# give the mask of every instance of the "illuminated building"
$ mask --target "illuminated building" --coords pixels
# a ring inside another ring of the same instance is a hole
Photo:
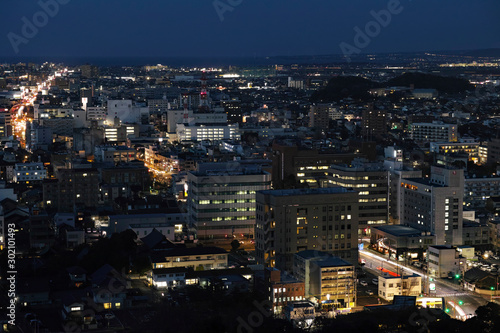
[[[228,163],[204,163],[198,164],[197,170],[188,173],[188,212],[190,223],[196,226],[198,233],[198,238],[202,239],[211,238],[231,238],[254,237],[254,233],[256,210],[256,191],[269,189],[271,184],[269,174],[261,170],[261,166],[235,162]]]
[[[381,163],[369,163],[362,160],[355,159],[351,165],[331,165],[327,171],[328,175],[324,186],[340,186],[353,189],[359,193],[359,213],[358,217],[359,229],[359,235],[367,234],[372,225],[386,224],[388,221],[388,172]]]
[[[430,178],[413,178],[403,179],[400,185],[403,188],[400,212],[401,214],[400,223],[425,232],[430,232],[436,235],[436,243],[446,245],[462,245],[463,211],[464,179],[464,171],[460,169],[445,168],[433,166],[431,169],[431,174]]]
[[[47,178],[47,172],[42,163],[20,163],[16,164],[13,171],[14,173],[13,181],[17,183],[22,182],[27,182],[40,181]]]
[[[357,263],[358,253],[358,192],[341,187],[331,187],[331,188],[275,190],[261,191],[257,193],[256,230],[256,256],[258,263],[270,267],[275,267],[285,270],[293,270],[293,255],[299,251],[308,250],[325,251],[352,263]]]
[[[411,137],[414,141],[419,142],[457,142],[458,138],[458,134],[457,125],[453,124],[446,124],[438,122],[434,122],[432,123],[413,123],[411,126]]]

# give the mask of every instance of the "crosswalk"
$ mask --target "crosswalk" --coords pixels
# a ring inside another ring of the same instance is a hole
[[[464,292],[450,292],[446,293],[436,293],[435,297],[448,297],[465,296],[470,296],[470,293]]]

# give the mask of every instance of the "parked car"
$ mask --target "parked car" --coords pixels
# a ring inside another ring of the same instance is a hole
[[[365,281],[360,281],[360,285],[365,286],[367,286],[369,284]]]
[[[368,290],[365,292],[369,295],[374,295],[374,292],[372,290]]]
[[[378,285],[378,278],[374,278],[373,280],[372,278],[372,283],[376,285]]]

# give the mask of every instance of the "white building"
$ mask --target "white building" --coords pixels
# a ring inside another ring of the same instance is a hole
[[[173,267],[171,268],[163,268],[153,269],[150,274],[149,279],[152,286],[158,289],[163,289],[175,287],[180,287],[185,285],[185,276],[187,272],[187,269],[183,267]]]
[[[177,135],[179,141],[194,141],[209,140],[213,141],[218,140],[240,140],[239,128],[238,124],[234,124],[226,125],[223,124],[219,125],[216,124],[212,125],[200,125],[178,124],[176,129]]]
[[[461,275],[461,264],[463,265],[465,263],[466,259],[460,256],[460,254],[455,247],[438,245],[429,246],[427,251],[428,271],[429,276],[440,278],[454,277],[456,275]]]
[[[149,115],[149,107],[138,107],[133,104],[132,100],[109,100],[107,104],[107,114],[106,121],[110,124],[114,124],[115,118],[117,118],[123,123],[140,123],[142,115]]]
[[[129,225],[129,228],[133,230],[137,235],[137,236],[142,238],[148,235],[155,229],[165,236],[167,240],[174,241],[175,239],[175,226],[172,222],[167,222],[161,223],[133,223]]]
[[[395,295],[414,296],[420,296],[422,289],[422,276],[415,274],[410,275],[398,276],[386,275],[388,276],[378,276],[378,296],[388,301],[392,301]]]
[[[90,121],[94,120],[95,121],[102,121],[106,120],[106,108],[104,107],[87,107],[87,120]]]
[[[440,122],[434,122],[432,123],[413,123],[411,126],[411,135],[412,139],[418,142],[455,142],[458,140],[458,136],[457,125],[453,124],[447,124]]]
[[[41,162],[35,163],[20,163],[15,165],[14,172],[14,182],[23,182],[36,181],[40,181],[46,178],[47,174],[46,170]]]

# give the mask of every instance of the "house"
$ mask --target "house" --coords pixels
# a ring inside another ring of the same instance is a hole
[[[153,269],[148,277],[150,284],[154,287],[158,289],[175,288],[185,286],[186,274],[188,272],[188,268],[180,267],[172,267],[170,268],[163,268]]]
[[[87,278],[87,274],[86,270],[81,267],[77,266],[72,266],[66,269],[66,270],[69,276],[72,285],[76,287],[80,287],[86,282]]]
[[[130,281],[127,280],[116,271],[113,267],[108,264],[105,264],[90,276],[90,280],[92,284],[92,291],[93,299],[96,304],[101,305],[106,309],[117,309],[123,307],[126,299],[127,291],[126,293],[127,288],[130,288]]]
[[[74,290],[68,291],[63,293],[61,300],[62,306],[61,313],[62,317],[65,322],[72,322],[81,325],[88,329],[93,329],[97,328],[97,324],[95,316],[95,311],[88,308],[88,298],[86,290]]]

